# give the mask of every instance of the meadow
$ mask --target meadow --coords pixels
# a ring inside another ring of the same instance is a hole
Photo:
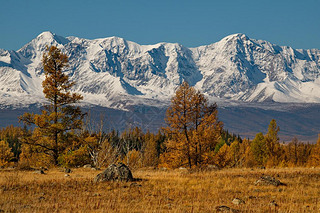
[[[157,169],[141,169],[133,171],[133,177],[141,180],[130,182],[112,182],[94,183],[93,178],[102,171],[93,170],[89,168],[74,168],[70,174],[66,174],[61,168],[47,170],[44,174],[38,174],[33,171],[21,171],[14,169],[0,169],[0,212],[215,212],[219,210],[218,206],[228,206],[231,212],[320,212],[319,196],[320,192],[320,168],[284,168],[262,169],[227,169],[207,171],[180,169],[173,170]],[[271,175],[287,185],[284,186],[265,186],[255,185],[255,181],[263,175]],[[245,202],[237,205],[232,202],[236,197]]]

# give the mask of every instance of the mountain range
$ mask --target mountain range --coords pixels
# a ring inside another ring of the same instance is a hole
[[[65,71],[76,84],[74,90],[84,95],[84,103],[116,108],[124,108],[128,105],[147,103],[151,105],[167,104],[179,84],[184,80],[201,91],[214,101],[223,102],[263,102],[267,101],[291,103],[320,103],[320,50],[315,49],[305,50],[279,46],[266,41],[251,39],[243,34],[236,34],[225,37],[220,41],[209,45],[192,48],[188,48],[176,43],[160,43],[153,45],[142,45],[116,37],[90,40],[76,37],[62,37],[50,32],[44,32],[17,51],[0,50],[0,105],[9,105],[31,104],[43,101],[43,97],[41,83],[44,77],[41,60],[47,45],[54,45],[61,49],[69,58],[69,68]]]
[[[45,101],[41,84],[44,78],[41,60],[47,46],[55,45],[63,51],[69,58],[69,66],[65,71],[76,84],[73,89],[84,96],[83,105],[88,107],[93,106],[105,107],[120,110],[128,110],[133,106],[145,106],[163,108],[167,107],[177,88],[184,80],[202,92],[212,101],[216,101],[220,107],[241,106],[260,108],[267,110],[270,105],[273,111],[275,107],[283,111],[293,106],[320,103],[320,49],[296,49],[286,46],[280,46],[266,41],[253,39],[243,34],[236,34],[230,35],[213,44],[193,48],[189,48],[177,43],[160,43],[152,45],[142,45],[117,37],[102,38],[93,40],[75,37],[63,37],[50,32],[44,32],[17,51],[0,49],[0,108],[20,108],[40,104]]]

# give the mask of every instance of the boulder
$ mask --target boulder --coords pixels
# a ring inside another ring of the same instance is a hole
[[[274,207],[278,207],[278,205],[274,200],[272,201],[267,205]]]
[[[118,163],[116,166],[116,164],[112,164],[104,171],[96,176],[94,180],[95,183],[99,182],[112,181],[133,181],[134,179],[130,170],[126,165],[122,163]]]
[[[231,208],[227,206],[221,205],[223,206],[217,206],[216,209],[217,212],[231,212],[235,213],[240,212],[239,210]]]
[[[93,167],[89,164],[87,164],[82,167],[84,168],[91,168]]]
[[[212,170],[212,171],[221,169],[219,167],[215,165],[210,165],[210,163],[207,167],[208,170]]]
[[[34,173],[39,174],[45,174],[45,172],[41,169],[42,170],[38,170],[34,171]]]
[[[259,167],[257,168],[259,169],[267,169],[263,166]]]
[[[100,168],[92,167],[91,170],[96,170],[94,171],[101,170]]]
[[[182,171],[186,171],[188,169],[184,167],[179,167],[179,170]]]
[[[269,176],[263,176],[259,178],[255,183],[255,185],[275,185],[273,186],[287,185],[281,182],[277,179],[273,177]]]
[[[238,198],[234,198],[232,201],[232,203],[236,205],[245,204],[245,201]]]

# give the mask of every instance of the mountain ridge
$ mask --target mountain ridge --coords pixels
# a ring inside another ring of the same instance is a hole
[[[154,106],[162,106],[168,104],[170,99],[178,85],[185,80],[205,94],[210,100],[223,103],[234,102],[264,102],[268,101],[290,103],[320,103],[320,96],[317,92],[320,88],[320,50],[314,49],[305,50],[292,48],[287,46],[279,46],[266,41],[252,39],[241,33],[230,35],[215,43],[193,48],[189,48],[177,43],[167,43],[163,42],[151,45],[142,45],[117,37],[101,38],[92,40],[71,36],[66,38],[50,32],[44,32],[17,51],[9,51],[0,49],[0,105],[31,104],[44,102],[41,84],[44,78],[41,61],[46,45],[55,45],[68,55],[70,67],[65,71],[76,84],[73,90],[84,95],[84,104],[124,109],[131,105],[144,104]]]

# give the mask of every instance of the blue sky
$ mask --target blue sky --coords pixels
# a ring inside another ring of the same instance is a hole
[[[44,31],[51,31],[62,36],[76,36],[90,39],[113,36],[118,36],[142,44],[152,44],[160,42],[176,42],[188,47],[194,47],[215,42],[228,35],[236,33],[243,33],[252,38],[266,40],[276,44],[291,46],[295,48],[320,48],[320,0],[187,0],[94,0],[90,1],[86,0],[0,0],[0,48],[11,50],[18,49]]]

